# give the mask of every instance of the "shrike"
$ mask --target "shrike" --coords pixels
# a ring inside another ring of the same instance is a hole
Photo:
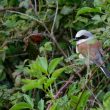
[[[76,43],[76,52],[80,54],[78,55],[82,58],[89,59],[88,61],[91,61],[88,63],[93,63],[97,65],[103,72],[107,77],[110,77],[110,73],[106,68],[104,64],[104,62],[102,58],[103,54],[103,50],[101,46],[101,43],[96,39],[94,37],[92,33],[86,30],[81,30],[77,32],[75,38],[77,42]]]

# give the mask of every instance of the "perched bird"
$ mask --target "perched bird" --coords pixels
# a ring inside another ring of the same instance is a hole
[[[77,32],[75,37],[76,43],[76,52],[80,54],[78,55],[82,58],[84,58],[89,62],[88,64],[93,63],[97,65],[103,72],[107,77],[110,77],[110,73],[106,68],[104,64],[104,62],[102,58],[102,57],[104,53],[100,42],[96,39],[94,37],[92,33],[86,30],[81,30]],[[87,64],[87,62],[85,63]]]

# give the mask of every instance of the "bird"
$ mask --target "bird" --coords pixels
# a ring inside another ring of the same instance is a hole
[[[103,58],[104,52],[102,48],[101,42],[95,38],[94,37],[92,33],[86,30],[81,30],[77,32],[75,36],[76,44],[76,53],[78,53],[80,58],[84,58],[86,59],[85,61],[86,65],[89,64],[96,64],[109,79],[110,77],[110,72],[105,66]],[[88,63],[86,62],[87,60],[88,62]]]

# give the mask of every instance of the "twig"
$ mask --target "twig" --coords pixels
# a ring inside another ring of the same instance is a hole
[[[12,7],[8,8],[0,9],[0,12],[5,12],[3,11],[11,10],[16,11],[20,9],[22,7]]]
[[[68,80],[67,82],[66,80],[66,82],[58,91],[54,97],[54,99],[56,99],[63,93],[64,93],[65,90],[68,86],[73,80],[74,78],[74,74],[71,76],[70,77]],[[75,73],[77,75],[81,73],[85,68],[85,66],[83,66],[80,70]],[[52,103],[51,101],[48,105],[46,110],[49,110],[52,105]]]
[[[54,19],[53,24],[51,30],[51,35],[53,35],[53,31],[54,29],[57,16],[58,10],[58,1],[56,1],[56,10]]]
[[[35,13],[37,16],[37,2],[38,1],[34,0],[34,7]]]

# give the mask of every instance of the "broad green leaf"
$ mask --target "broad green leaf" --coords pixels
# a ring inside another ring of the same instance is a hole
[[[44,100],[42,98],[38,103],[38,110],[44,110]]]
[[[47,80],[47,81],[44,85],[44,86],[46,89],[57,79],[53,77],[52,77],[51,78]]]
[[[43,89],[42,88],[42,84],[45,82],[46,78],[47,77],[41,77],[41,79],[37,80],[30,80],[29,82],[29,79],[27,84],[26,84],[22,87],[22,91],[27,92],[25,91],[31,90],[35,88]],[[24,79],[23,82],[26,82]]]
[[[93,12],[101,12],[101,9],[99,8],[92,8],[88,7],[84,7],[80,9],[77,11],[77,16],[83,14]]]
[[[52,77],[56,78],[67,68],[65,67],[55,70],[52,74]]]
[[[19,103],[18,103],[11,107],[9,110],[20,110],[29,109],[33,109],[30,107],[32,106],[25,102],[21,102]]]
[[[52,73],[60,62],[63,60],[63,57],[59,58],[54,58],[54,59],[50,61],[48,69],[49,73]]]
[[[29,97],[31,96],[24,94],[23,95],[25,100],[31,107],[32,109],[34,106],[34,104],[32,98]]]
[[[37,65],[40,71],[42,71],[42,72],[47,74],[48,63],[46,58],[44,57],[38,57],[37,60],[36,60],[38,65]]]
[[[72,7],[64,6],[61,11],[61,14],[66,15],[70,14],[71,12],[72,14],[73,8]]]

